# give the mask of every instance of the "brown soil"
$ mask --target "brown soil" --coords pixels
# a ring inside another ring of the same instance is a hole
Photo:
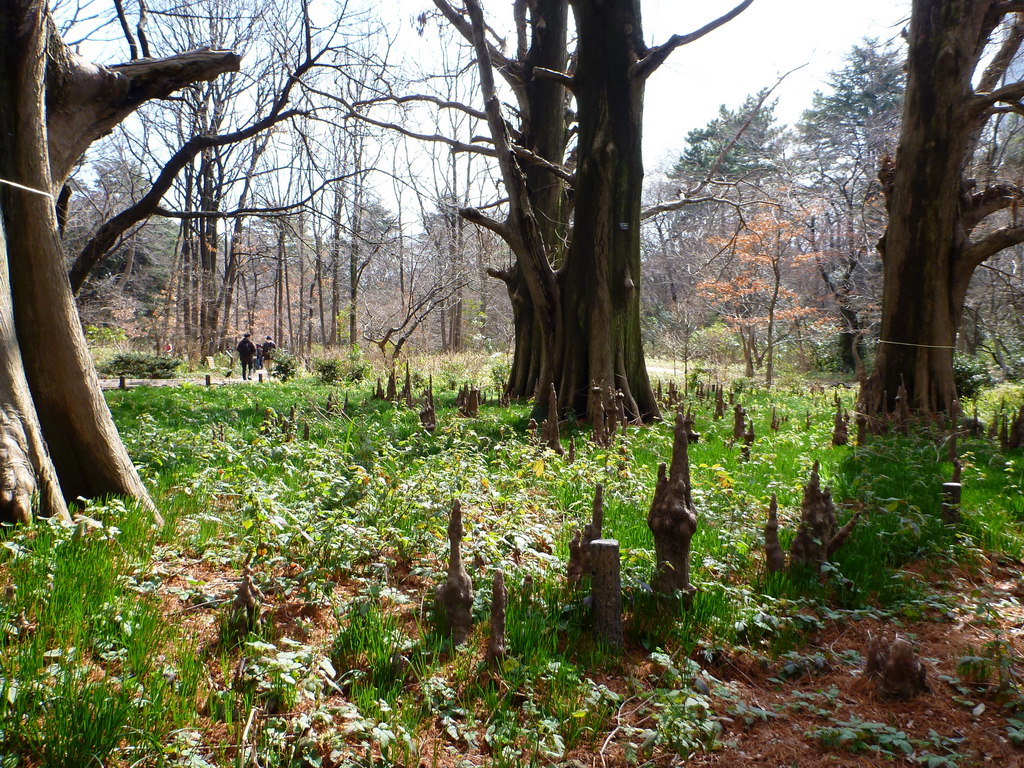
[[[828,624],[795,650],[805,658],[819,653],[826,664],[790,679],[781,675],[786,659],[757,658],[735,652],[705,667],[713,705],[723,727],[720,749],[684,758],[660,753],[638,761],[645,766],[687,765],[696,768],[797,768],[913,765],[910,761],[871,752],[825,746],[809,732],[854,719],[898,728],[913,739],[929,740],[931,731],[956,741],[956,766],[1024,767],[1024,750],[1009,742],[1005,718],[1013,713],[1000,696],[997,675],[971,681],[967,695],[943,678],[968,678],[957,663],[963,656],[976,654],[997,639],[1015,667],[1024,667],[1024,608],[1019,599],[1019,563],[982,562],[975,570],[937,573],[921,565],[911,576],[942,584],[942,594],[956,594],[957,608],[943,615],[937,609],[911,621],[881,623],[877,618]],[[176,562],[161,587],[167,616],[206,650],[212,688],[231,686],[220,663],[223,649],[219,648],[220,615],[237,589],[239,574],[198,560]],[[621,674],[595,673],[590,677],[625,697],[618,715],[587,746],[573,750],[564,765],[606,767],[627,765],[621,726],[650,727],[650,716],[631,695],[630,681],[645,680],[655,669],[641,648],[628,649]],[[839,654],[866,656],[870,634],[884,631],[909,638],[926,662],[930,691],[910,701],[887,700],[878,695],[875,684],[861,674],[862,664],[846,663]],[[269,591],[263,608],[273,638],[287,637],[327,650],[338,630],[332,609],[304,602],[297,586]],[[464,754],[467,745],[454,743],[435,722],[417,736],[424,765],[453,766],[463,757],[476,765],[488,765],[491,757],[479,751]],[[226,746],[239,737],[205,712],[203,730],[208,743]],[[392,585],[416,595],[430,588],[403,566],[391,572]],[[408,631],[414,631],[418,604],[395,606]],[[184,587],[215,599],[213,606],[195,598],[183,601],[173,593]],[[736,702],[775,714],[745,718],[736,709]],[[355,594],[355,585],[338,586],[336,596],[341,602]],[[285,565],[275,575],[296,577],[295,565]],[[478,627],[469,643],[486,643],[483,630]],[[266,713],[256,712],[251,734],[255,734]],[[342,694],[330,692],[330,703],[344,704]],[[931,751],[943,756],[948,751],[936,746]]]

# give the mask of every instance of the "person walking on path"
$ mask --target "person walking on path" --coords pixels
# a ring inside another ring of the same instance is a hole
[[[276,345],[273,341],[272,337],[267,335],[262,345],[262,360],[269,375],[272,366],[270,364],[273,359],[276,348]]]
[[[250,338],[251,333],[245,333],[236,348],[238,352],[241,365],[243,381],[250,379],[253,368],[253,364],[256,353],[256,347]]]

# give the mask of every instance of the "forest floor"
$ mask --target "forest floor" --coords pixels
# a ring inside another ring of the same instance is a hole
[[[523,430],[525,407],[484,406],[477,418],[457,415],[454,391],[438,381],[438,428],[425,433],[415,411],[371,398],[365,386],[327,386],[305,381],[238,387],[143,387],[107,392],[129,451],[157,499],[167,523],[158,531],[118,500],[89,502],[76,527],[45,525],[7,533],[0,543],[0,661],[0,768],[76,765],[267,768],[538,766],[693,766],[789,768],[902,765],[954,768],[1024,766],[1024,453],[964,434],[959,443],[964,478],[963,521],[957,528],[941,523],[938,490],[951,469],[942,431],[875,439],[868,447],[832,446],[836,393],[736,391],[759,435],[745,458],[707,392],[691,393],[700,439],[688,449],[699,522],[691,557],[696,595],[690,608],[657,599],[647,585],[655,557],[646,518],[659,463],[671,458],[673,435],[668,424],[621,430],[610,449],[594,445],[583,427],[567,425],[562,440],[574,439],[575,461],[537,444]],[[810,465],[818,460],[842,521],[863,513],[849,540],[817,574],[765,573],[763,527],[769,495],[777,495],[784,547],[794,536]],[[586,589],[566,582],[565,567],[572,532],[589,518],[596,483],[604,492],[604,534],[621,543],[625,644],[621,652],[596,644],[592,635]],[[466,532],[460,549],[475,590],[474,627],[465,645],[453,648],[436,622],[431,596],[446,572],[448,511],[461,498]],[[928,690],[909,700],[885,699],[863,672],[873,637],[897,635],[909,641],[925,665]],[[501,570],[509,590],[506,624],[508,656],[497,669],[486,665],[493,576]],[[235,602],[247,572],[258,589],[259,621],[239,629]],[[980,412],[1014,411],[1024,391],[994,392]]]

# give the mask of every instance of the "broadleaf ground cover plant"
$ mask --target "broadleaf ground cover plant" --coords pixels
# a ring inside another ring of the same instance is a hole
[[[674,764],[854,764],[865,753],[936,766],[1019,760],[1021,650],[1018,638],[1023,458],[983,438],[960,437],[964,516],[958,528],[942,523],[940,489],[952,471],[943,427],[874,439],[865,446],[832,446],[834,394],[745,388],[737,395],[757,435],[746,458],[728,417],[715,419],[713,399],[688,395],[700,437],[689,449],[698,528],[692,542],[693,604],[666,601],[650,590],[655,558],[647,517],[659,464],[671,457],[672,433],[667,423],[621,429],[610,448],[593,446],[583,425],[563,425],[563,441],[575,443],[572,459],[534,443],[526,429],[528,406],[481,405],[479,418],[461,418],[454,405],[457,386],[436,391],[437,429],[424,431],[414,410],[374,398],[364,384],[332,385],[303,380],[249,386],[153,388],[110,392],[109,402],[131,454],[158,499],[166,523],[156,530],[143,512],[113,501],[88,503],[72,528],[45,523],[3,533],[0,581],[8,596],[0,609],[0,748],[3,765],[251,765],[270,766]],[[862,513],[849,539],[818,572],[765,570],[763,529],[771,494],[777,496],[783,548],[794,537],[804,485],[815,460],[836,501],[840,522]],[[587,578],[574,586],[566,579],[569,540],[590,517],[596,483],[604,485],[604,536],[620,541],[625,643],[619,652],[592,639]],[[884,702],[861,675],[868,634],[885,629],[910,637],[932,670],[930,692],[917,702]],[[461,552],[474,586],[473,633],[457,648],[437,630],[431,597],[446,572],[448,515],[454,500],[461,499],[465,531]],[[500,568],[509,592],[506,620],[507,656],[496,666],[484,663],[493,576]],[[259,591],[258,618],[241,638],[227,631],[245,567]]]

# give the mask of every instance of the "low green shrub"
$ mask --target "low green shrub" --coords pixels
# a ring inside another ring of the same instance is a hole
[[[314,371],[318,380],[322,383],[327,384],[332,384],[336,383],[342,379],[344,375],[344,364],[342,360],[335,358],[330,358],[326,359],[318,359],[313,362]]]
[[[180,358],[162,356],[144,352],[125,352],[117,354],[99,367],[99,373],[104,376],[113,377],[125,376],[129,377],[155,379],[172,378],[175,374],[178,367],[182,362]]]
[[[974,399],[984,390],[991,387],[994,383],[987,366],[978,358],[970,355],[955,354],[953,364],[954,379],[960,399]]]
[[[278,350],[275,354],[273,360],[273,375],[281,381],[288,381],[298,375],[301,364],[295,356],[283,350]]]

